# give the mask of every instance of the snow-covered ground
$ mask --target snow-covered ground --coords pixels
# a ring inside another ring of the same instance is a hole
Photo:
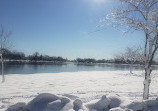
[[[80,98],[85,104],[97,99],[99,99],[104,95],[114,94],[122,96],[131,100],[136,99],[142,99],[143,84],[144,76],[144,72],[140,71],[134,71],[134,74],[129,74],[129,71],[95,71],[93,72],[71,72],[57,73],[27,74],[13,74],[5,75],[6,79],[5,83],[1,83],[0,86],[0,111],[3,111],[9,107],[9,106],[14,104],[18,102],[24,102],[26,103],[30,101],[39,94],[42,93],[49,93],[67,97],[71,99],[71,100],[75,100],[76,98]],[[158,84],[157,79],[158,81],[158,72],[154,71],[153,73],[152,71],[152,81],[150,87],[150,94],[151,98],[155,98],[158,97],[158,87],[157,89]]]

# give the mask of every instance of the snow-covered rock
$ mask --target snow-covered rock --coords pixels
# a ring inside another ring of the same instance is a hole
[[[67,98],[66,97],[62,97],[57,100],[50,103],[47,104],[49,105],[47,105],[45,110],[43,111],[68,111],[73,109],[73,105],[71,101]]]
[[[76,111],[87,111],[87,110],[83,104],[83,103],[80,99],[76,99],[73,103],[74,107],[72,108]]]
[[[144,101],[146,105],[146,107],[144,111],[158,111],[158,98],[155,100],[146,100]]]
[[[103,111],[104,110],[105,111],[109,109],[110,108],[108,108],[110,104],[110,100],[104,95],[105,96],[101,96],[103,97],[98,101],[95,103],[87,104],[87,108],[91,111]]]
[[[63,106],[71,101],[69,98],[65,97],[61,97],[58,99],[60,99]]]
[[[132,109],[134,111],[143,111],[146,107],[145,103],[142,101],[134,101],[132,102],[128,104],[127,103],[127,107],[126,105],[125,108]]]
[[[46,109],[43,111],[60,111],[61,109],[61,100],[58,100],[51,102],[47,104]]]
[[[146,100],[144,101],[146,105],[150,107],[153,106],[158,105],[158,99],[154,100]]]
[[[119,96],[113,95],[112,95],[108,96],[108,97],[110,101],[109,108],[114,108],[119,107],[122,102],[122,101]]]
[[[28,103],[28,105],[26,106],[29,111],[42,111],[47,107],[48,103],[50,103],[57,100],[58,98],[59,100],[59,97],[55,95],[47,93],[45,93],[38,95],[38,96]]]
[[[83,109],[83,102],[81,100],[77,99],[73,102],[74,108],[72,108],[76,111],[80,110],[78,109]]]
[[[20,102],[16,104],[9,107],[6,111],[27,111],[25,107],[26,107],[26,104],[22,102]]]
[[[62,111],[75,111],[73,108],[73,104],[74,103],[70,102],[66,104],[65,105],[61,110]]]

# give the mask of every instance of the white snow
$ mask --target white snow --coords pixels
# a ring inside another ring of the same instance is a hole
[[[109,108],[107,107],[110,105],[110,101],[104,94],[99,101],[95,101],[94,103],[91,103],[85,106],[91,111],[95,110],[96,111],[103,111]]]
[[[143,72],[141,71],[136,71],[132,72],[135,74],[129,74],[129,71],[95,71],[93,72],[66,72],[62,73],[32,74],[12,74],[6,75],[6,80],[5,82],[0,84],[0,111],[4,111],[5,110],[10,106],[15,104],[21,102],[20,105],[22,104],[23,106],[22,102],[27,103],[29,102],[39,94],[44,93],[49,93],[57,95],[57,99],[55,103],[51,103],[48,101],[49,104],[44,104],[49,106],[49,108],[53,108],[53,104],[61,103],[62,99],[60,98],[59,100],[59,97],[63,96],[68,98],[72,101],[69,102],[68,99],[63,99],[67,101],[64,105],[64,109],[71,109],[73,103],[71,103],[77,99],[79,99],[75,102],[79,105],[75,108],[83,107],[89,104],[97,104],[97,102],[102,101],[106,102],[107,106],[104,107],[110,106],[116,109],[120,110],[124,107],[127,106],[131,108],[133,104],[137,103],[136,100],[142,100],[143,83],[144,77]],[[156,98],[158,95],[158,88],[156,88],[158,84],[157,79],[158,81],[157,71],[156,71],[152,73],[152,79],[150,89],[150,94],[151,98]],[[114,102],[108,103],[107,99],[102,100],[102,96],[105,97],[102,95],[106,95],[109,99],[109,100],[114,101]],[[151,102],[146,102],[138,104],[138,107],[148,103],[149,104],[155,100],[151,100]],[[120,102],[119,104],[115,103],[115,100],[116,101]],[[114,107],[121,106],[121,108],[116,108]],[[111,96],[112,94],[114,95],[118,95],[117,97],[115,96]],[[122,98],[126,98],[127,99],[122,99]],[[130,100],[131,101],[126,101],[126,100]],[[123,101],[125,100],[126,102]]]

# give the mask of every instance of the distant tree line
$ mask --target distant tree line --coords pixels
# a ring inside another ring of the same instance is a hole
[[[31,55],[26,56],[23,52],[11,51],[7,49],[3,49],[3,53],[4,59],[10,61],[25,60],[33,62],[49,61],[58,62],[64,62],[69,61],[67,59],[60,57],[51,56],[39,54],[40,53],[36,52]]]
[[[39,52],[36,52],[30,55],[26,55],[22,52],[15,51],[11,51],[7,49],[3,49],[3,54],[5,62],[6,61],[20,61],[35,62],[61,62],[59,63],[64,62],[66,62],[71,61],[67,59],[59,56],[58,57],[54,56],[43,55],[38,53]],[[84,64],[88,64],[101,63],[111,63],[122,64],[126,64],[128,63],[126,62],[131,60],[126,60],[119,57],[115,57],[114,59],[108,59],[110,60],[102,59],[97,60],[93,58],[78,58],[74,60],[72,60],[72,62]],[[142,64],[141,61],[135,61],[134,65],[135,64]],[[154,61],[153,64],[154,65],[158,64],[158,63]]]
[[[34,62],[39,61],[49,61],[60,62],[64,62],[68,61],[68,60],[59,56],[60,57],[51,56],[39,54],[40,53],[36,52],[33,54],[28,56],[27,59],[31,61],[36,61]]]
[[[112,59],[111,60],[107,60],[103,59],[97,60],[93,58],[82,58],[84,59],[80,58],[76,58],[78,59],[74,60],[74,62],[79,63],[114,63],[116,61]]]
[[[109,63],[122,64],[127,64],[127,61],[130,62],[132,62],[130,60],[123,60],[125,59],[115,57],[114,59],[110,59],[108,60],[102,59],[98,60],[91,58],[85,58],[81,59],[83,58],[78,58],[75,60],[74,61],[74,62],[79,63],[87,64],[100,63]],[[138,64],[143,65],[142,61],[137,60],[132,64]],[[158,62],[154,61],[153,62],[152,64],[154,65],[158,65]]]
[[[114,63],[121,64],[125,64],[127,63],[123,60],[119,58],[110,59],[108,60],[102,59],[98,60],[91,58],[87,58],[81,59],[83,58],[78,58],[74,61],[77,63]]]
[[[6,60],[26,60],[26,57],[24,53],[15,51],[11,51],[7,49],[3,49],[3,56],[5,57],[2,57]]]

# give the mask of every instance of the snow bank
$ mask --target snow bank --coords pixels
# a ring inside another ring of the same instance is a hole
[[[71,103],[70,99],[69,99],[65,97],[59,97],[55,95],[46,93],[42,94],[41,94],[36,97],[36,98],[29,102],[27,106],[26,107],[27,110],[32,111],[67,111],[72,109],[73,108],[73,104]]]
[[[84,111],[85,109],[81,100],[77,99],[73,102],[68,98],[66,97],[59,97],[55,95],[47,93],[44,93],[39,95],[31,101],[26,105],[25,103],[18,103],[14,105],[9,107],[6,111]]]
[[[83,104],[83,102],[79,99],[77,99],[73,101],[66,97],[59,97],[55,95],[47,93],[45,93],[39,95],[27,104],[23,103],[18,103],[9,107],[6,111],[157,111],[158,109],[158,99],[154,100],[138,101],[131,101],[129,104],[128,102],[125,106],[124,102],[128,100],[121,99],[121,97],[117,96],[111,96],[107,97],[104,95],[102,96],[100,100],[98,100],[92,101],[87,104]]]

